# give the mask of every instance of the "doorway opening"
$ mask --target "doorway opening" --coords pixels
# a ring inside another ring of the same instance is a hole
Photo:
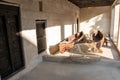
[[[46,49],[46,36],[45,32],[46,24],[46,20],[36,20],[36,30],[37,40],[38,54],[39,54]]]

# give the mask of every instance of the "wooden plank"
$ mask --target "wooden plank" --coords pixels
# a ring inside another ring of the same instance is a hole
[[[118,0],[115,0],[112,5],[112,7],[115,5]]]

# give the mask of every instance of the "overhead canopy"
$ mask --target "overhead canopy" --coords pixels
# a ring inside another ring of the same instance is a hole
[[[87,7],[91,7],[104,6],[108,6],[112,5],[115,0],[67,0],[69,1],[76,5],[77,6],[81,8]]]

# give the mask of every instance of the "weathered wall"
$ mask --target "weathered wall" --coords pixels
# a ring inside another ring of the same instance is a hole
[[[74,29],[76,22],[77,17],[79,17],[79,8],[74,5],[66,0],[42,0],[43,2],[43,12],[39,11],[39,1],[41,0],[4,0],[15,3],[17,4],[14,4],[20,7],[21,19],[21,23],[22,31],[20,33],[21,38],[22,36],[23,44],[23,48],[24,50],[26,71],[30,71],[28,70],[31,69],[41,61],[41,55],[38,55],[37,48],[36,31],[36,25],[35,20],[38,19],[43,19],[47,20],[46,36],[47,40],[47,48],[51,45],[53,45],[57,43],[66,37],[74,33],[75,33],[73,29]],[[12,78],[11,80],[13,80],[24,73],[25,73],[24,69],[22,73],[21,71],[18,75],[18,76]]]
[[[110,30],[110,20],[111,16],[110,18],[111,12],[111,7],[110,6],[106,6],[104,7],[96,7],[82,8],[80,10],[80,30],[84,31],[85,33],[89,33],[95,30],[101,30],[103,33],[108,34]]]

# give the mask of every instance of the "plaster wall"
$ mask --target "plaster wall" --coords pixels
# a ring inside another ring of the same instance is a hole
[[[81,8],[80,11],[80,31],[83,31],[88,34],[96,30],[100,30],[101,31],[105,34],[107,34],[105,35],[109,34],[110,30],[110,26],[111,22],[110,24],[111,18],[111,7],[109,6],[104,6],[102,7],[95,7]]]
[[[79,8],[77,7],[73,4],[69,2],[67,1],[69,0],[42,0],[43,4],[43,11],[40,11],[39,8],[39,1],[42,1],[40,0],[4,0],[15,4],[3,3],[0,4],[12,5],[18,6],[20,7],[21,21],[21,25],[22,29],[19,33],[23,41],[23,48],[25,60],[25,69],[20,72],[9,79],[11,80],[15,80],[28,71],[35,67],[38,63],[42,61],[42,54],[38,55],[37,47],[36,30],[36,24],[35,20],[39,19],[40,20],[47,20],[46,35],[47,48],[49,48],[49,46],[53,45],[64,39],[65,37],[70,36],[70,35],[75,33],[74,30],[75,25],[77,21],[77,17],[79,17]],[[47,49],[46,51],[42,53],[44,54],[47,53]],[[68,31],[69,29],[69,33]]]

